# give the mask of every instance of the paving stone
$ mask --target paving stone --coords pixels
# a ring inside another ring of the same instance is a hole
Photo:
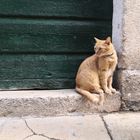
[[[22,119],[16,118],[0,118],[0,140],[22,140],[27,136],[32,134],[30,130],[27,127],[25,123]]]
[[[101,118],[97,115],[89,115],[87,116],[70,116],[52,117],[48,117],[43,119],[41,118],[33,118],[35,119],[30,118],[26,118],[27,123],[30,128],[36,133],[41,134],[43,134],[48,137],[53,139],[53,138],[57,140],[110,140],[110,138],[104,126],[104,124]]]
[[[104,116],[104,119],[111,135],[113,140],[140,140],[140,113],[120,113],[122,114],[114,113],[116,114],[111,114]]]
[[[71,116],[49,117],[35,118],[31,117],[25,117],[21,119],[19,118],[0,118],[0,140],[139,140],[140,136],[140,114],[139,112],[137,113],[116,113],[105,115],[101,117],[97,114],[82,116]]]
[[[30,137],[25,140],[51,140],[47,138],[40,136],[34,135]]]

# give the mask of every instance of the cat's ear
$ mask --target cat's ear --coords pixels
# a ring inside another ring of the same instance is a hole
[[[110,45],[111,41],[111,37],[107,37],[105,41],[105,44]]]
[[[94,37],[95,41],[98,42],[100,40],[98,38]]]

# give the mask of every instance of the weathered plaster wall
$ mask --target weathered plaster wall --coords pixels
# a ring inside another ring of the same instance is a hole
[[[117,50],[119,58],[118,71],[118,81],[120,89],[122,93],[123,107],[124,110],[140,110],[140,22],[140,1],[138,0],[114,0],[113,3],[114,8],[113,15],[113,42]]]

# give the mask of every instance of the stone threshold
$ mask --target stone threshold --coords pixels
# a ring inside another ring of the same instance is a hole
[[[0,91],[0,116],[11,116],[15,117],[30,116],[38,116],[36,117],[45,116],[57,116],[61,115],[80,114],[98,113],[103,112],[115,112],[120,110],[121,102],[120,95],[117,94],[112,96],[107,96],[105,102],[103,106],[96,105],[91,103],[86,99],[80,95],[76,93],[74,89],[64,89],[62,90],[30,90],[10,91]]]

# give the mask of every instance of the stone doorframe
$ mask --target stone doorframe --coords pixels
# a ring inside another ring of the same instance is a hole
[[[137,111],[140,110],[140,0],[113,0],[113,23],[112,21],[113,27],[113,34],[112,36],[113,42],[117,50],[119,58],[118,69],[117,73],[118,75],[118,80],[119,88],[122,94],[122,106],[123,110],[133,110]]]

